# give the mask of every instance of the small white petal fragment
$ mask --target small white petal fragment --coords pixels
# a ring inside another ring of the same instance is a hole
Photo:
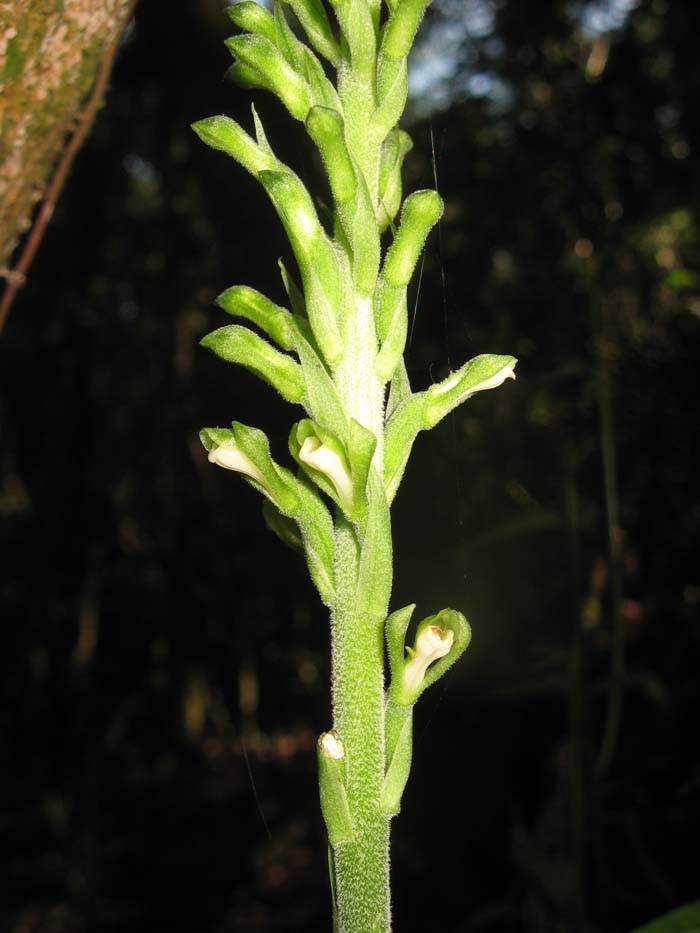
[[[335,732],[324,732],[319,739],[319,746],[322,753],[326,758],[334,760],[342,760],[345,756],[345,751],[343,743]]]
[[[246,475],[253,479],[265,488],[267,484],[262,474],[252,461],[241,450],[236,447],[217,446],[212,448],[209,452],[208,457],[209,462],[216,464],[226,469],[241,473]]]
[[[417,639],[413,653],[409,661],[404,665],[404,687],[409,693],[413,693],[422,686],[426,671],[429,665],[448,654],[454,641],[454,633],[450,630],[445,631],[438,626],[432,625],[422,630]]]
[[[324,444],[317,437],[307,437],[304,441],[299,452],[299,460],[326,476],[334,486],[340,500],[345,503],[351,503],[353,490],[352,480],[342,459],[339,454]]]

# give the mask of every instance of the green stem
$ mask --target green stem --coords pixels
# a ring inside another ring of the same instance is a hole
[[[379,802],[385,767],[383,616],[357,612],[357,579],[360,555],[360,547],[352,526],[340,519],[336,535],[336,600],[332,613],[332,690],[334,725],[345,746],[347,757],[347,793],[356,837],[355,841],[338,845],[334,849],[335,886],[339,933],[387,933],[390,929],[389,866],[389,821],[380,811]]]

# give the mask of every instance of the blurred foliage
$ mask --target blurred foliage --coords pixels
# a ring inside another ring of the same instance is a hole
[[[448,209],[424,262],[407,364],[418,389],[481,351],[519,355],[518,382],[506,392],[476,399],[434,431],[440,442],[418,446],[395,506],[396,606],[418,596],[422,616],[449,604],[465,610],[475,633],[468,655],[416,722],[416,761],[393,843],[396,928],[477,931],[621,933],[698,895],[692,852],[700,815],[700,770],[696,739],[700,694],[700,605],[696,357],[700,348],[700,180],[696,6],[659,0],[526,4],[508,0],[435,0],[415,61],[419,73],[405,190],[437,182]],[[276,261],[285,242],[255,185],[222,156],[201,147],[187,129],[195,119],[223,111],[248,124],[248,97],[225,83],[227,25],[218,4],[188,1],[166,16],[144,1],[117,64],[109,102],[77,167],[0,347],[0,538],[4,555],[0,607],[5,632],[0,720],[4,742],[0,927],[16,933],[100,933],[164,929],[214,933],[328,928],[324,841],[314,785],[314,737],[329,725],[327,623],[300,565],[264,527],[256,496],[226,473],[208,468],[196,437],[199,426],[239,419],[264,426],[279,455],[287,444],[278,404],[245,374],[223,369],[196,344],[221,318],[212,299],[227,286],[246,283],[283,302]],[[279,155],[307,175],[321,168],[279,111],[261,93],[255,101]],[[612,688],[622,690],[621,725],[609,768],[595,771]],[[428,913],[415,892],[438,865],[446,894]],[[437,790],[453,803],[440,822],[425,823],[422,799]],[[610,673],[614,616],[624,636],[625,675]],[[602,461],[614,450],[614,484],[605,488]],[[609,543],[611,502],[620,514]],[[448,766],[459,781],[443,787]]]

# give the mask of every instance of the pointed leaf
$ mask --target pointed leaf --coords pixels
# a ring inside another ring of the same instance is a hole
[[[340,58],[340,51],[324,8],[320,0],[286,0],[291,7],[314,48],[330,62],[334,67],[338,66]]]
[[[387,498],[391,504],[397,491],[404,473],[413,443],[417,435],[424,428],[424,415],[425,393],[416,393],[399,406],[388,421],[386,428],[384,451],[384,479]]]
[[[386,409],[385,420],[388,421],[396,411],[398,407],[410,398],[412,393],[404,359],[401,358],[392,377]]]

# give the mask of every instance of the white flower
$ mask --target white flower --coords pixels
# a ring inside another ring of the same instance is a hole
[[[324,444],[316,437],[311,436],[305,439],[299,452],[299,460],[326,476],[333,485],[341,502],[348,504],[352,501],[353,487],[352,481],[342,457],[336,452]]]
[[[209,462],[216,464],[226,469],[241,473],[246,475],[253,479],[266,489],[267,485],[264,477],[260,471],[248,456],[243,453],[239,448],[232,446],[216,446],[211,449],[208,454],[208,458]]]
[[[418,636],[409,661],[405,663],[403,675],[405,689],[412,694],[422,686],[426,671],[429,665],[448,654],[454,641],[454,634],[452,630],[445,631],[436,625],[430,625],[423,629]]]

